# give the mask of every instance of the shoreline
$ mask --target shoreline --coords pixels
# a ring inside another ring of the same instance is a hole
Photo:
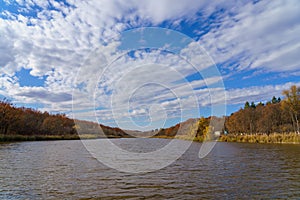
[[[10,142],[14,142],[39,141],[50,141],[69,140],[81,140],[100,139],[108,139],[106,138],[112,139],[116,138],[120,138],[122,137],[110,136],[105,137],[96,135],[88,134],[84,134],[80,135],[74,134],[76,135],[0,135],[0,143]]]
[[[262,134],[242,135],[221,135],[218,141],[223,142],[231,142],[246,143],[250,143],[269,144],[300,144],[300,134],[292,133],[281,134],[277,133],[273,133],[268,135],[266,134]]]
[[[266,135],[268,134],[238,135],[222,135],[218,138],[217,142],[245,143],[262,144],[300,144],[300,134],[293,133],[283,134],[273,133],[273,134]],[[191,140],[195,142],[203,142],[206,140],[202,137],[193,137],[182,135],[180,136],[173,137],[167,136],[160,136],[154,137],[152,138],[170,139]]]
[[[241,135],[222,135],[218,138],[217,142],[227,142],[246,143],[269,144],[300,144],[300,134],[292,133],[286,134],[282,134],[274,133],[269,135],[265,134]],[[126,138],[130,137],[121,137],[111,136],[105,137],[96,135],[88,134],[79,135],[74,135],[0,135],[0,142],[2,143],[9,142],[42,141],[69,140],[78,140],[101,139],[109,139]],[[205,140],[203,136],[195,137],[183,135],[173,137],[169,136],[154,136],[150,138],[168,139],[191,140],[195,142],[204,142]]]

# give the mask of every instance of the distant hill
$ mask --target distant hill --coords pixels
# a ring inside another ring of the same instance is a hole
[[[188,119],[187,121],[179,123],[174,126],[167,128],[163,128],[158,131],[155,135],[156,136],[164,136],[173,138],[174,137],[177,135],[178,136],[186,135],[190,132],[190,128],[196,123],[197,123],[199,119],[191,118],[193,119]]]
[[[50,136],[60,136],[63,138],[78,138],[78,132],[80,136],[84,135],[88,135],[92,138],[111,137],[109,138],[131,137],[119,128],[114,128],[100,124],[95,123],[81,120],[74,120],[69,118],[64,114],[50,114],[47,112],[42,112],[30,108],[20,107],[21,108],[16,107],[6,100],[2,100],[0,103],[0,134],[4,139],[4,137],[13,139],[13,137],[7,137],[16,135],[21,136],[40,136],[37,138],[60,138],[60,137],[47,137]]]

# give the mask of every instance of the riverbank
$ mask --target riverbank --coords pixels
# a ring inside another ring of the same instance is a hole
[[[224,142],[239,142],[252,143],[256,143],[283,144],[300,144],[300,135],[295,133],[281,134],[275,133],[267,135],[268,134],[262,134],[242,135],[221,135],[219,139],[219,141]]]
[[[73,140],[78,139],[80,138],[76,135],[40,135],[0,135],[0,142],[6,142],[23,141],[39,141],[56,140]]]
[[[267,135],[268,134],[263,134],[243,135],[221,135],[218,139],[219,142],[232,142],[247,143],[251,143],[272,144],[300,144],[300,135],[295,133],[281,134],[275,133]],[[193,137],[185,135],[182,135],[173,137],[165,136],[155,136],[155,138],[167,139],[171,139],[176,138],[174,139],[188,140],[192,140],[196,142],[205,142],[204,137],[199,136],[197,137]]]
[[[197,142],[202,142],[204,141],[204,137],[199,136],[197,137],[190,136],[186,135],[181,135],[173,137],[171,136],[165,136],[161,135],[159,136],[154,136],[151,138],[167,139],[176,139],[183,140],[187,140],[192,141],[190,140]]]
[[[70,135],[1,135],[0,133],[0,142],[9,142],[28,141],[42,141],[61,140],[68,140],[93,139],[100,139],[105,137],[101,136],[93,134],[84,134],[80,135],[80,138],[78,134]],[[120,137],[110,136],[106,138],[118,138]]]
[[[219,142],[231,142],[248,143],[252,143],[287,144],[300,144],[300,135],[295,133],[283,134],[274,133],[269,135],[265,134],[241,135],[221,135],[218,139]],[[69,140],[92,139],[99,139],[107,137],[102,137],[98,135],[92,134],[85,134],[81,135],[66,135],[0,135],[0,142],[7,142],[30,141],[40,141],[61,140]],[[199,136],[197,137],[193,137],[185,135],[180,135],[175,137],[165,136],[155,136],[152,138],[169,139],[192,140],[196,142],[204,142],[204,137]],[[106,138],[123,138],[121,137],[110,136]]]

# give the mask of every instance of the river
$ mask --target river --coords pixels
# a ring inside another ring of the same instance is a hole
[[[136,174],[120,172],[106,166],[91,156],[80,141],[45,141],[41,142],[0,143],[0,199],[272,199],[277,198],[300,199],[300,145],[281,145],[234,143],[217,143],[212,152],[202,159],[197,156],[202,143],[193,143],[184,155],[167,167],[153,172]],[[142,152],[146,148],[166,144],[170,141],[166,139],[115,139],[114,142],[123,147],[134,147]],[[179,140],[179,144],[187,142]]]

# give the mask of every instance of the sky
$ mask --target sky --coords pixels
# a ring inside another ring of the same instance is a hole
[[[69,117],[94,121],[111,126],[117,126],[125,129],[146,130],[170,126],[190,118],[214,115],[229,115],[242,107],[246,101],[258,103],[271,100],[273,96],[281,97],[282,90],[287,89],[292,85],[300,85],[300,2],[296,0],[235,1],[231,0],[208,1],[196,0],[125,0],[62,0],[0,0],[0,99],[8,98],[17,106],[24,106],[53,113],[65,113]]]

